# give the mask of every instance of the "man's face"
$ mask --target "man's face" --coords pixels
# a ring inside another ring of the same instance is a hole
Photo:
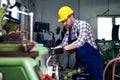
[[[66,28],[70,28],[73,24],[73,22],[71,18],[73,17],[69,16],[67,19],[62,22]]]

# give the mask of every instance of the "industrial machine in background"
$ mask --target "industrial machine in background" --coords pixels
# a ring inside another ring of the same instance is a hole
[[[44,46],[48,47],[52,47],[55,46],[55,39],[54,34],[51,30],[50,32],[50,24],[49,23],[41,22],[35,22],[34,27],[34,35],[35,33],[34,37],[35,35],[35,40],[39,43],[45,44],[44,45]]]
[[[112,40],[106,40],[104,39],[100,40],[96,40],[99,46],[99,50],[101,51],[102,60],[103,60],[104,69],[103,76],[103,80],[120,80],[120,64],[119,60],[120,60],[119,58],[120,54],[119,56],[120,52],[120,42],[118,32],[119,34],[119,28],[120,26],[118,25],[113,25],[113,27],[111,31],[112,31],[112,35],[111,33]]]

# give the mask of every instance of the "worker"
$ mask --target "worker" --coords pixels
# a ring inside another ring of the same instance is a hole
[[[73,50],[76,52],[76,63],[74,67],[74,69],[77,69],[81,67],[82,67],[86,68],[84,69],[86,74],[88,73],[91,75],[86,79],[89,80],[102,80],[102,76],[103,70],[101,56],[97,47],[95,40],[94,40],[90,24],[89,24],[85,21],[76,19],[75,14],[74,16],[74,11],[71,7],[67,6],[64,6],[60,8],[58,12],[58,22],[62,22],[65,27],[67,30],[61,43],[61,44],[51,49],[56,49],[54,50],[61,49],[61,47],[64,51]],[[77,80],[78,77],[79,79],[79,75],[78,74],[76,79],[73,80]]]

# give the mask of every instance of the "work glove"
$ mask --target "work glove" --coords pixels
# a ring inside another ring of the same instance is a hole
[[[54,49],[54,53],[57,54],[63,54],[64,53],[64,49],[62,48],[56,48],[58,49]]]
[[[64,53],[64,49],[62,48],[53,49],[55,48],[49,48],[49,53],[54,54],[60,54]]]

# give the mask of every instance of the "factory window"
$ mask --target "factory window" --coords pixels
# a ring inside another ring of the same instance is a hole
[[[115,18],[115,24],[118,25],[119,25],[119,28],[120,26],[120,17],[116,17],[118,18]],[[120,39],[120,28],[119,29],[118,34],[119,32],[118,37],[119,35],[119,41]]]
[[[115,18],[115,23],[116,25],[120,25],[120,17],[116,17],[118,18]]]
[[[120,17],[116,16],[99,16],[98,19],[98,29],[97,27],[98,31],[97,29],[98,33],[98,39],[112,40],[112,31],[113,25],[119,25],[120,26]],[[118,33],[119,39],[120,37],[120,27],[119,29]]]
[[[110,17],[98,17],[98,31],[97,29],[98,33],[98,39],[100,39],[111,40],[111,36],[112,24],[112,18]]]

